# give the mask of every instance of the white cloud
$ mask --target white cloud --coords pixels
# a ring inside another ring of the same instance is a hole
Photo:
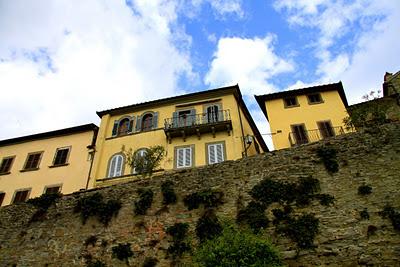
[[[0,119],[3,123],[0,138],[6,138],[91,122],[98,122],[95,111],[159,98],[177,93],[177,80],[183,75],[193,78],[189,54],[190,38],[176,26],[176,4],[171,1],[152,1],[138,0],[132,3],[134,12],[121,1],[49,1],[15,1],[0,1],[0,71],[0,86],[2,90]]]
[[[205,4],[209,4],[215,13],[215,17],[218,19],[223,19],[227,15],[235,15],[239,18],[242,18],[244,16],[244,12],[242,8],[242,0],[188,0],[184,1],[185,5],[180,6],[185,9],[185,12],[187,16],[191,17],[195,16],[196,13],[200,11],[200,7]]]
[[[400,6],[397,0],[385,0],[379,1],[367,0],[356,0],[351,2],[331,0],[309,1],[280,0],[275,2],[275,8],[282,12],[288,12],[288,24],[317,29],[319,33],[315,40],[310,40],[315,48],[315,57],[320,61],[315,72],[320,75],[320,79],[314,83],[328,83],[342,80],[350,103],[361,102],[361,96],[373,89],[380,89],[383,81],[383,76],[386,71],[394,72],[400,69],[400,63],[397,59],[398,47],[400,40],[398,32],[400,28]],[[341,38],[346,34],[350,35],[350,42],[342,43]]]
[[[221,38],[218,43],[217,50],[214,54],[210,69],[205,78],[205,83],[214,87],[234,84],[239,83],[243,93],[248,95],[257,94],[265,94],[275,90],[275,86],[267,81],[278,74],[294,70],[293,66],[289,61],[282,58],[275,54],[273,47],[274,36],[268,34],[264,39],[259,38],[249,39],[236,37],[228,38]]]

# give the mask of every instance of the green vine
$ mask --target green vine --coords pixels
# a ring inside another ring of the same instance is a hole
[[[200,207],[202,204],[205,208],[216,207],[222,204],[223,203],[222,198],[223,200],[223,193],[219,191],[216,191],[209,189],[200,192],[196,192],[188,195],[183,200],[186,207],[190,210],[196,209]]]
[[[33,215],[32,216],[29,222],[43,221],[45,218],[49,207],[54,204],[57,199],[61,198],[62,194],[58,193],[53,193],[49,194],[42,194],[41,196],[34,198],[28,200],[27,203],[32,205],[36,207],[37,209]]]
[[[269,223],[268,219],[265,215],[265,205],[262,204],[258,202],[252,201],[244,208],[245,209],[239,210],[237,217],[237,222],[240,224],[247,224],[252,229],[254,233],[256,233],[260,230],[267,227]]]
[[[121,208],[121,202],[118,200],[109,200],[106,202],[104,202],[103,197],[104,196],[97,192],[94,194],[80,198],[75,205],[74,212],[81,212],[82,223],[85,224],[88,218],[92,216],[96,216],[103,225],[108,226],[108,225],[112,218],[117,216],[120,208]]]
[[[198,221],[196,225],[196,234],[200,241],[200,242],[204,242],[206,240],[214,238],[214,237],[219,235],[222,231],[222,226],[218,218],[213,210],[209,209],[210,210],[206,210],[202,216]]]
[[[372,187],[368,185],[362,185],[358,187],[358,194],[364,196],[372,193]]]
[[[387,205],[383,208],[385,209],[379,213],[382,217],[383,218],[388,218],[391,220],[392,226],[393,226],[395,230],[400,231],[400,212],[395,211],[393,207],[389,205]]]
[[[136,215],[145,215],[148,209],[151,207],[153,199],[153,191],[150,189],[139,189],[138,192],[139,196],[139,200],[134,203],[134,211]]]
[[[172,255],[173,259],[180,257],[186,252],[190,251],[191,249],[190,245],[186,242],[185,241],[189,226],[187,223],[175,223],[174,225],[167,228],[166,233],[173,237],[173,244],[168,247],[167,251],[168,255]]]
[[[118,259],[122,261],[125,261],[128,265],[129,263],[128,259],[134,255],[131,249],[131,247],[130,243],[125,243],[127,244],[118,244],[118,246],[116,246],[112,247],[112,253],[113,257]]]
[[[161,184],[161,189],[163,196],[163,204],[166,205],[171,204],[175,204],[177,201],[177,197],[174,191],[173,186],[174,185],[172,181],[166,181]]]
[[[317,149],[317,154],[322,160],[326,169],[329,173],[334,173],[338,172],[339,168],[339,165],[337,159],[337,152],[334,148],[326,146],[322,146]]]

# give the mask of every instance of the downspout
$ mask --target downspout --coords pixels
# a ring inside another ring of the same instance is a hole
[[[245,142],[244,132],[243,127],[241,115],[239,105],[238,103],[238,107],[237,105],[238,109],[239,119],[241,128],[242,136],[243,145],[244,149],[244,154],[246,158],[247,156],[247,150]],[[243,157],[243,153],[242,151],[242,155]]]
[[[93,132],[94,136],[93,134],[92,144],[86,147],[89,149],[93,149],[93,152],[91,156],[91,160],[89,169],[88,174],[87,181],[86,185],[85,190],[88,190],[89,183],[90,181],[91,173],[93,165],[95,155],[96,151],[96,148],[95,143],[97,138],[98,130],[94,130]]]

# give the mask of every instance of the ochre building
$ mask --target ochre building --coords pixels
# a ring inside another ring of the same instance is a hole
[[[137,177],[136,170],[128,165],[124,151],[132,150],[145,153],[146,149],[158,145],[165,147],[166,155],[156,171],[176,170],[217,163],[227,160],[233,160],[263,152],[268,150],[244,102],[238,85],[227,87],[168,98],[97,112],[101,120],[96,146],[96,151],[92,174],[96,181],[95,186],[105,186],[110,184]]]
[[[94,186],[89,181],[89,175],[98,127],[92,123],[74,127],[0,141],[0,206],[26,201],[29,198],[36,197],[46,193],[52,193],[59,192],[65,194]]]
[[[346,132],[343,121],[344,118],[348,116],[347,111],[348,104],[341,81],[337,83],[323,85],[257,96],[255,97],[264,114],[269,122],[271,130],[273,143],[275,149],[281,149],[312,142],[342,134]]]

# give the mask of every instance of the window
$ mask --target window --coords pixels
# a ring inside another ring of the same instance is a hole
[[[322,138],[323,139],[335,136],[335,133],[331,123],[331,121],[319,121],[321,122],[317,122],[318,128]]]
[[[300,124],[296,125],[291,125],[293,135],[295,140],[294,140],[296,145],[303,144],[305,144],[309,142],[308,140],[308,136],[306,132],[305,125],[303,124]]]
[[[321,97],[320,93],[317,93],[313,94],[307,95],[308,102],[309,104],[313,104],[322,103],[323,102]]]
[[[11,168],[14,158],[15,157],[6,157],[5,159],[4,157],[0,166],[0,174],[5,174],[10,172]]]
[[[0,205],[1,207],[4,199],[5,195],[5,193],[4,192],[0,192]]]
[[[68,157],[70,149],[71,148],[58,148],[56,151],[55,157],[53,162],[53,166],[62,165],[66,164],[67,162]]]
[[[53,186],[49,187],[46,187],[45,190],[44,194],[55,194],[60,192],[61,187],[59,186]]]
[[[144,157],[147,153],[147,150],[145,149],[141,149],[136,152],[136,160],[135,160],[138,165],[139,166],[135,166],[132,170],[133,175],[134,174],[138,174],[143,172],[146,165],[146,161],[145,161]]]
[[[193,165],[193,149],[190,145],[189,147],[182,147],[176,148],[175,152],[175,156],[176,160],[175,159],[176,164],[176,168],[185,168],[192,167]]]
[[[299,105],[297,99],[295,96],[291,96],[293,97],[288,97],[284,98],[284,104],[285,108],[290,107],[300,106]]]
[[[12,200],[12,204],[23,202],[25,202],[28,198],[30,190],[19,190],[21,191],[16,191],[14,197],[13,202]]]
[[[128,134],[129,130],[130,119],[129,118],[125,118],[119,121],[118,130],[118,135],[124,135]]]
[[[214,144],[207,144],[207,160],[208,164],[213,164],[223,162],[225,159],[224,147],[224,143],[216,143]]]
[[[124,116],[126,117],[119,119],[121,120],[115,120],[114,123],[112,131],[112,135],[113,137],[118,136],[122,136],[127,134],[132,133],[133,128],[134,116],[131,117],[127,116],[129,117]]]
[[[151,114],[147,114],[142,117],[142,131],[147,131],[152,129],[153,127],[153,115]]]
[[[27,159],[25,163],[24,170],[29,170],[38,169],[39,167],[40,160],[41,158],[42,152],[34,152],[36,153],[32,153],[28,154],[28,155]]]
[[[108,176],[109,178],[113,177],[117,177],[122,175],[123,174],[123,170],[124,158],[121,154],[116,154],[118,155],[115,155],[110,159],[109,164]]]

